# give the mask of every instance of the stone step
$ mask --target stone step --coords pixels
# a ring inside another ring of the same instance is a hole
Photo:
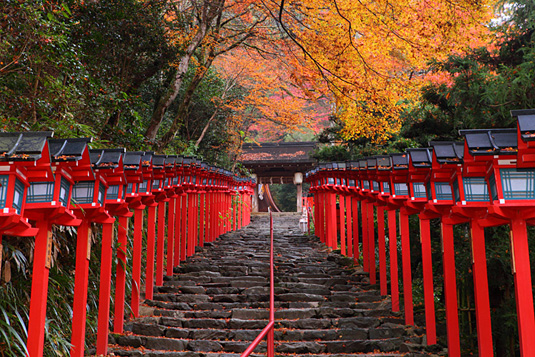
[[[255,337],[251,335],[252,339],[244,340],[234,340],[230,341],[224,340],[213,340],[174,338],[168,335],[164,337],[158,337],[134,335],[116,335],[112,337],[114,344],[124,347],[143,348],[164,351],[183,351],[206,352],[243,352],[250,345],[250,341]],[[275,341],[275,351],[279,353],[304,354],[335,353],[351,353],[372,352],[378,350],[384,352],[392,352],[400,349],[404,343],[410,343],[413,341],[406,341],[403,337],[394,338],[353,340],[342,340],[330,341],[326,340],[308,341]],[[267,343],[263,342],[257,348],[257,352],[265,352]]]
[[[111,351],[117,356],[235,357],[240,355],[268,323],[269,291],[269,237],[265,225],[266,219],[262,217],[240,231],[227,233],[214,242],[196,250],[196,254],[174,269],[175,275],[165,278],[163,286],[155,287],[153,299],[144,301],[140,309],[143,317],[127,322],[124,335],[110,335]],[[422,329],[405,326],[401,313],[392,313],[390,298],[380,295],[377,286],[370,286],[368,275],[361,267],[353,267],[353,259],[332,251],[316,238],[302,235],[297,229],[297,223],[287,219],[275,226],[275,340],[277,356],[355,357],[360,356],[429,356],[441,349],[425,349]],[[265,356],[267,342],[263,341],[252,356]]]
[[[145,349],[143,352],[135,350],[126,350],[118,348],[111,348],[110,352],[117,356],[134,357],[141,357],[139,356],[148,357],[240,357],[241,353],[206,353],[187,351],[180,352],[172,351],[163,351],[149,350]],[[339,354],[301,354],[298,356],[307,357],[403,357],[412,357],[411,354],[383,353],[371,353],[345,354],[347,353]],[[259,354],[252,353],[250,357],[265,357],[265,353]],[[288,354],[276,354],[276,356],[288,356]],[[421,356],[421,354],[414,354],[414,356]]]
[[[187,318],[180,316],[167,316],[163,315],[159,316],[158,324],[164,326],[170,327],[191,328],[250,329],[263,328],[267,325],[268,319],[265,311],[259,310],[251,310],[252,312],[246,314],[242,312],[237,314],[232,313],[231,317],[225,318],[213,318],[207,317],[191,318]],[[395,324],[400,322],[400,319],[371,317],[372,316],[355,316],[351,317],[321,318],[306,317],[295,319],[276,319],[275,324],[276,328],[306,329],[355,328],[376,328],[385,323]]]
[[[278,341],[302,341],[335,340],[339,339],[348,340],[382,339],[402,337],[407,334],[405,326],[384,324],[376,328],[353,328],[305,330],[303,329],[275,329],[275,339]],[[255,339],[261,331],[261,328],[251,329],[219,329],[215,328],[203,329],[199,329],[176,327],[172,327],[161,324],[137,322],[127,326],[127,329],[136,335],[159,337],[167,337],[181,339],[204,340],[228,340],[251,341]]]

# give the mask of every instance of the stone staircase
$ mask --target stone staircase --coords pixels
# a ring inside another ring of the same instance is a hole
[[[145,301],[141,309],[144,316],[127,323],[125,335],[110,335],[110,353],[119,356],[233,357],[240,355],[267,324],[269,311],[269,217],[255,216],[251,225],[237,232],[226,234],[183,263],[174,276],[166,280],[164,286],[155,288],[154,299]],[[275,234],[275,290],[276,320],[275,331],[276,355],[306,356],[432,356],[436,350],[445,355],[441,348],[424,347],[423,329],[405,326],[401,315],[391,313],[389,299],[381,296],[376,288],[369,285],[367,275],[359,268],[352,268],[351,260],[329,250],[316,239],[303,236],[298,229],[299,215],[274,216]],[[266,345],[263,341],[252,356],[265,355]]]

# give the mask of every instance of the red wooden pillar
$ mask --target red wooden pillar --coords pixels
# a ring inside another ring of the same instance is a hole
[[[381,295],[387,295],[387,283],[386,252],[385,226],[384,215],[384,208],[378,206],[377,209],[378,235],[379,257],[379,269],[380,285],[380,289]]]
[[[221,218],[220,217],[221,213],[220,208],[221,203],[220,198],[220,192],[216,192],[214,195],[214,236],[215,238],[219,237],[220,233]]]
[[[244,208],[245,202],[245,195],[241,193],[240,192],[239,198],[240,196],[240,213],[239,224],[238,228],[240,229],[243,227],[244,223],[244,219],[245,207]]]
[[[322,233],[323,243],[327,245],[328,245],[327,235],[328,233],[328,221],[329,203],[327,199],[329,195],[325,192],[323,192],[322,195],[322,207],[323,207],[321,212],[322,218]]]
[[[72,344],[70,352],[72,356],[84,356],[86,323],[88,282],[89,260],[89,249],[91,234],[89,228],[90,222],[83,218],[81,224],[77,230],[76,262],[75,273],[75,279],[73,313],[71,343]]]
[[[132,289],[131,304],[132,312],[134,317],[139,317],[140,294],[141,290],[141,274],[142,252],[142,243],[143,221],[143,209],[137,208],[134,211],[134,223],[133,246],[132,278]]]
[[[358,219],[359,215],[358,206],[358,201],[356,198],[352,199],[352,205],[353,227],[353,253],[354,263],[358,265],[359,263],[359,254],[360,256],[359,247],[359,234]]]
[[[122,333],[124,325],[124,314],[125,290],[126,274],[125,270],[126,264],[127,240],[128,224],[129,218],[126,216],[119,216],[118,221],[118,226],[117,237],[118,241],[117,256],[116,275],[114,321],[114,333]]]
[[[315,223],[315,232],[318,237],[319,237],[321,242],[324,242],[323,231],[323,220],[322,211],[324,207],[323,206],[323,201],[322,196],[324,195],[320,192],[316,192],[314,197],[315,199],[315,216],[316,214]]]
[[[97,355],[107,355],[108,342],[110,308],[111,286],[112,258],[113,254],[112,248],[113,234],[113,223],[104,223],[102,231],[101,265],[100,270],[99,306],[98,317],[97,346],[96,344]]]
[[[193,194],[193,240],[192,255],[196,254],[195,253],[195,249],[199,244],[199,195],[196,191]]]
[[[180,266],[181,257],[180,259],[181,245],[181,224],[182,220],[181,213],[182,208],[181,206],[182,196],[180,193],[175,199],[175,230],[174,234],[175,238],[174,249],[174,267]]]
[[[516,298],[516,304],[519,334],[520,350],[522,356],[535,356],[535,321],[533,301],[532,282],[529,255],[529,249],[526,225],[525,220],[516,218],[512,220],[510,225],[512,232],[511,236],[512,258]]]
[[[446,316],[448,348],[448,355],[451,357],[461,357],[460,342],[460,338],[457,297],[456,280],[455,255],[454,246],[453,225],[442,222],[441,224],[442,232],[442,245],[443,263],[444,285]]]
[[[215,238],[215,232],[214,227],[216,220],[215,222],[214,207],[214,194],[213,192],[209,192],[207,198],[208,196],[208,203],[207,214],[208,214],[207,218],[208,222],[208,238],[210,242],[213,242]]]
[[[345,223],[345,207],[344,196],[340,194],[339,196],[340,222],[339,230],[340,230],[341,253],[343,255],[347,255],[346,248],[346,244]]]
[[[194,194],[192,193],[188,193],[188,209],[187,207],[188,214],[187,223],[188,227],[187,234],[187,255],[188,257],[193,255],[194,253],[194,238],[193,234],[194,216],[194,209],[193,200]]]
[[[176,201],[176,196],[170,199],[168,204],[167,225],[167,249],[166,272],[166,276],[173,276],[174,256],[175,229],[175,225],[176,221],[175,219]]]
[[[228,215],[227,213],[228,221],[226,226],[227,228],[225,232],[230,232],[232,229],[232,195],[229,193],[227,193],[227,209]]]
[[[158,229],[156,249],[157,249],[156,266],[156,286],[163,286],[164,262],[164,257],[165,233],[165,227],[166,219],[165,215],[166,209],[166,202],[160,201],[158,204]]]
[[[187,233],[188,221],[188,206],[187,208],[188,200],[188,196],[185,192],[181,196],[181,232],[180,255],[180,261],[185,261],[187,256],[187,251],[188,237]]]
[[[370,284],[376,284],[376,266],[375,243],[375,235],[374,212],[374,208],[375,204],[370,202],[367,206],[368,206],[368,226],[367,224],[368,232],[368,241],[369,255],[368,253],[369,260],[369,264]]]
[[[347,248],[348,256],[353,256],[353,236],[352,215],[352,203],[351,205],[352,199],[349,195],[345,197],[345,203],[347,222],[346,220],[347,238]]]
[[[145,294],[146,299],[153,299],[154,275],[155,253],[155,236],[156,214],[156,208],[157,204],[148,205],[147,235],[146,259],[147,259],[146,263]]]
[[[403,291],[405,314],[405,323],[408,325],[414,325],[413,308],[412,285],[411,263],[410,248],[409,223],[409,216],[403,207],[400,211],[400,226],[401,238],[403,282]]]
[[[328,192],[327,197],[328,202],[327,209],[327,245],[332,249],[337,249],[337,233],[336,200],[336,194]]]
[[[368,221],[367,217],[368,213],[368,204],[366,200],[361,200],[361,214],[362,236],[361,234],[362,242],[363,268],[365,272],[369,272],[369,261],[368,256],[369,252],[368,243]]]
[[[208,208],[208,195],[205,193],[203,193],[201,199],[201,211],[200,209],[201,215],[201,232],[202,230],[201,246],[204,246],[204,243],[208,241],[207,235],[208,231],[208,216],[207,212]]]
[[[478,339],[479,353],[480,356],[493,356],[493,345],[488,287],[488,277],[487,272],[484,228],[480,226],[476,219],[470,219],[471,230],[472,250],[472,267],[474,283],[474,290]]]
[[[233,230],[237,230],[238,229],[239,211],[239,206],[238,199],[239,195],[237,194],[231,197],[233,197],[232,203],[233,205],[233,216],[234,220],[233,225]]]
[[[399,302],[399,288],[398,265],[398,258],[397,235],[396,214],[396,210],[393,209],[388,211],[388,221],[389,239],[390,263],[391,291],[392,311],[397,313],[400,309]]]
[[[51,230],[52,226],[49,221],[44,220],[36,222],[36,226],[39,230],[35,238],[34,256],[32,282],[28,330],[28,338],[27,342],[28,354],[31,357],[38,357],[43,355],[43,351],[47,301],[49,272],[49,261],[51,245]]]
[[[430,220],[420,217],[420,235],[422,251],[422,261],[423,275],[424,295],[426,328],[427,344],[432,345],[436,344],[436,327],[435,312],[434,297],[433,278],[431,246],[430,229]]]

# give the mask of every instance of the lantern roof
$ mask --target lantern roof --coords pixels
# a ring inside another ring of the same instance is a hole
[[[90,150],[91,163],[94,169],[114,169],[118,167],[121,163],[122,157],[127,150],[123,148],[118,148],[116,149],[94,149]]]
[[[368,161],[367,163],[367,158],[362,158],[364,159],[359,159],[359,169],[361,170],[365,170],[367,169]]]
[[[146,152],[145,152],[141,159],[142,165],[142,166],[146,168],[151,166],[152,158],[154,154],[154,152],[152,151],[148,151]]]
[[[165,161],[165,167],[174,167],[177,162],[178,157],[176,156],[178,155],[167,155],[167,157]]]
[[[336,169],[339,170],[346,170],[346,162],[342,161],[340,162],[336,162]]]
[[[152,160],[153,169],[163,169],[165,165],[167,157],[167,155],[153,155]]]
[[[406,153],[395,153],[391,154],[392,161],[392,165],[394,170],[403,170],[408,169],[409,159],[408,154]]]
[[[377,169],[381,171],[388,171],[392,169],[392,161],[391,156],[385,155],[378,155],[380,156],[376,156],[377,165]]]
[[[0,133],[0,161],[36,161],[41,158],[47,139],[53,136],[53,131],[44,131],[42,132],[24,132],[10,133],[4,132]]]
[[[92,140],[92,138],[68,138],[66,139],[49,139],[49,147],[53,162],[61,162],[78,161],[84,159],[84,153],[88,145]]]
[[[368,157],[367,160],[367,169],[371,170],[375,170],[377,167],[377,158],[375,157]]]
[[[462,141],[455,142],[451,141],[432,141],[428,144],[433,147],[433,151],[435,156],[438,163],[443,164],[457,164],[463,162],[464,150],[464,142]]]
[[[431,168],[432,162],[432,149],[428,148],[408,148],[407,151],[410,157],[411,163],[414,168]]]
[[[511,116],[517,118],[518,122],[518,127],[520,131],[521,137],[524,141],[535,141],[535,109],[524,109],[520,110],[511,110]]]
[[[470,154],[473,155],[483,155],[516,154],[518,146],[517,137],[517,129],[472,129],[470,130],[460,130],[458,134],[465,136],[465,142]]]
[[[144,154],[145,153],[141,151],[138,151],[134,152],[126,152],[123,157],[123,162],[125,171],[126,170],[138,170],[141,164],[141,159]]]
[[[191,165],[194,163],[195,159],[192,157],[188,156],[184,156],[182,160],[182,165],[187,166]]]

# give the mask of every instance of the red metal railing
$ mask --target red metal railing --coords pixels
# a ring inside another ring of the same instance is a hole
[[[241,357],[248,357],[255,349],[267,335],[267,357],[274,357],[274,327],[275,323],[274,310],[274,255],[273,232],[273,220],[272,213],[270,210],[270,309],[269,320],[268,324],[260,333],[245,351],[241,355]]]

